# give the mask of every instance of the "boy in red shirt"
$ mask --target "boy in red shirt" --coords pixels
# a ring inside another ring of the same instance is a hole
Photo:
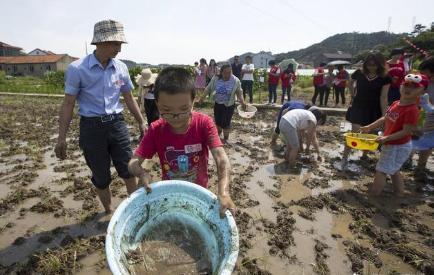
[[[400,172],[400,168],[410,155],[412,150],[411,141],[411,134],[417,127],[419,112],[417,104],[418,97],[422,94],[425,88],[421,75],[410,74],[405,77],[405,81],[401,86],[400,92],[401,96],[400,100],[393,102],[386,112],[386,115],[371,124],[361,128],[362,132],[368,133],[384,124],[384,135],[377,138],[378,143],[383,144],[380,158],[377,164],[375,177],[373,182],[369,188],[369,194],[375,196],[380,195],[386,183],[386,179],[387,175],[391,175],[392,183],[394,186],[394,190],[397,196],[403,195],[404,188],[402,178]]]
[[[161,118],[150,125],[128,165],[130,173],[139,178],[139,184],[143,184],[149,193],[151,190],[149,173],[143,169],[141,165],[145,159],[151,159],[155,154],[159,156],[163,180],[179,179],[189,181],[208,189],[208,177],[207,170],[209,149],[217,165],[218,179],[218,198],[221,205],[220,212],[222,216],[227,209],[233,211],[235,206],[229,194],[230,168],[229,160],[224,150],[215,125],[212,119],[207,115],[193,111],[193,104],[195,96],[194,79],[186,69],[177,67],[168,67],[161,72],[156,80],[154,88],[154,95]]]

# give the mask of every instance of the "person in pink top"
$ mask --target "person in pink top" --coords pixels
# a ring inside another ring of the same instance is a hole
[[[163,180],[184,180],[197,184],[208,189],[208,174],[207,169],[210,150],[216,164],[218,176],[218,198],[221,205],[220,212],[223,216],[227,209],[233,211],[235,206],[229,194],[230,172],[229,160],[224,150],[215,125],[211,117],[201,113],[193,111],[193,104],[196,93],[193,79],[188,70],[178,67],[169,67],[162,70],[155,82],[154,95],[161,118],[152,123],[143,137],[130,162],[128,167],[131,174],[139,178],[139,185],[144,185],[148,192],[152,191],[149,184],[151,180],[148,172],[142,168],[142,164],[145,159],[151,159],[156,153],[159,157]]]
[[[206,76],[207,70],[208,68],[206,59],[202,58],[201,57],[199,65],[195,70],[195,83],[196,92],[198,93],[199,101],[202,101],[204,90],[206,86]]]

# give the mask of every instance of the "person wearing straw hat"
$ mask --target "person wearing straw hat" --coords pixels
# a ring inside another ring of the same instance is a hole
[[[147,120],[149,126],[153,121],[154,121],[159,119],[159,114],[154,95],[153,87],[158,74],[154,73],[148,68],[141,70],[141,75],[136,81],[139,87],[139,97],[140,107],[144,107]]]
[[[67,158],[67,145],[66,136],[72,117],[76,100],[79,106],[80,123],[79,144],[83,152],[86,162],[92,173],[92,180],[99,198],[107,214],[112,213],[111,202],[111,192],[109,187],[111,180],[110,164],[113,163],[119,176],[125,181],[127,192],[130,194],[136,190],[137,186],[136,178],[128,172],[128,163],[132,155],[130,136],[122,112],[124,108],[120,101],[120,95],[124,98],[125,104],[136,120],[142,133],[146,130],[146,125],[138,106],[131,92],[134,88],[126,65],[115,58],[121,50],[121,45],[126,42],[123,25],[115,20],[103,20],[94,25],[94,35],[91,44],[95,45],[96,49],[93,53],[73,62],[68,66],[65,76],[65,96],[59,113],[59,135],[55,150],[56,156],[62,160]]]

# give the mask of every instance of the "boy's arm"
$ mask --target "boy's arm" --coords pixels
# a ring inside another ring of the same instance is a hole
[[[217,166],[218,180],[218,198],[220,202],[221,207],[220,208],[220,216],[223,218],[227,209],[234,211],[235,209],[235,205],[232,200],[229,193],[230,171],[230,165],[228,157],[226,153],[223,148],[221,146],[210,149]]]
[[[376,139],[380,143],[382,143],[388,142],[399,139],[406,136],[410,135],[417,129],[417,125],[415,124],[404,124],[403,129],[388,136],[382,136]]]
[[[151,178],[148,172],[141,166],[144,161],[144,159],[139,156],[135,155],[134,155],[129,162],[128,167],[129,172],[134,176],[139,178],[139,186],[142,185],[144,186],[148,194],[152,191],[152,190],[150,186]]]
[[[374,129],[375,129],[383,125],[385,120],[385,117],[383,116],[376,121],[366,126],[364,126],[360,128],[361,132],[365,133],[369,133],[370,132]]]

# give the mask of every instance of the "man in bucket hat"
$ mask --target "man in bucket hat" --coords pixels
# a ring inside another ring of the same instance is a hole
[[[92,173],[92,180],[106,213],[111,213],[111,192],[109,187],[111,180],[110,165],[112,161],[118,173],[125,183],[127,191],[130,195],[137,187],[136,179],[128,172],[128,162],[132,155],[129,133],[122,114],[123,106],[120,102],[120,94],[124,97],[125,104],[136,120],[142,133],[146,130],[146,125],[138,106],[132,94],[133,85],[126,65],[114,57],[120,52],[122,43],[126,43],[122,24],[112,20],[103,20],[95,24],[92,44],[96,46],[96,50],[91,54],[70,64],[67,69],[65,76],[65,97],[60,110],[58,139],[55,149],[56,156],[62,160],[66,158],[67,143],[66,138],[67,131],[72,118],[75,101],[79,102],[80,132],[79,144],[83,152],[86,162]]]

